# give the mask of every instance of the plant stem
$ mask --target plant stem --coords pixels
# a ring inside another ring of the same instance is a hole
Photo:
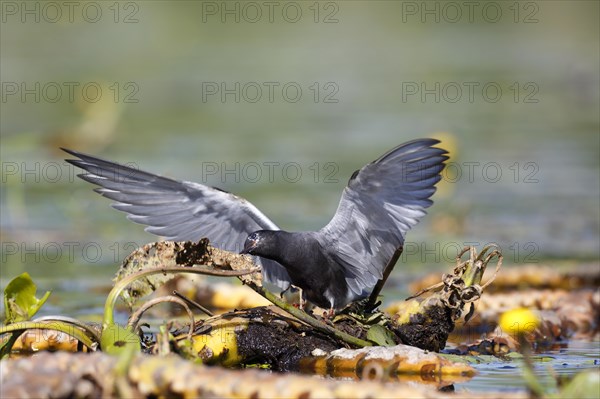
[[[523,368],[522,373],[523,377],[526,382],[531,394],[532,398],[541,398],[545,396],[544,389],[540,382],[535,374],[532,359],[532,352],[530,343],[526,339],[524,334],[520,333],[518,336],[518,340],[521,348],[521,352],[523,356]]]
[[[310,316],[302,310],[298,309],[282,300],[276,295],[262,287],[257,286],[253,283],[247,283],[253,290],[277,306],[290,314],[300,320],[314,328],[326,333],[332,335],[341,340],[355,346],[359,347],[372,346],[372,343],[353,336],[343,332],[320,321]]]
[[[161,303],[169,302],[176,303],[182,306],[186,311],[190,320],[190,325],[188,333],[188,338],[191,342],[193,335],[193,333],[195,322],[193,314],[187,303],[183,300],[175,296],[164,296],[162,297],[158,297],[146,302],[137,310],[130,317],[128,323],[127,328],[133,331],[137,330],[139,321],[144,313],[151,307]]]
[[[3,334],[13,332],[19,335],[30,329],[46,329],[59,331],[77,339],[84,345],[93,350],[96,350],[100,343],[98,342],[93,342],[88,335],[87,335],[81,330],[70,323],[63,321],[44,321],[40,322],[24,321],[0,327],[0,334]],[[6,349],[10,351],[10,348]]]
[[[49,322],[53,321],[64,322],[78,327],[84,331],[91,338],[96,342],[100,342],[100,337],[97,332],[94,328],[79,320],[71,317],[66,316],[54,315],[47,316],[39,317],[30,321],[35,322]]]
[[[127,276],[115,284],[107,297],[104,308],[103,329],[110,325],[114,325],[114,308],[117,300],[121,292],[130,284],[139,278],[155,274],[178,273],[184,273],[199,274],[217,276],[239,276],[256,272],[258,269],[238,270],[240,271],[230,270],[219,270],[211,267],[195,265],[194,267],[177,266],[154,268],[144,270]]]

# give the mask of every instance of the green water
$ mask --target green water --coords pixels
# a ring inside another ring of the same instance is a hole
[[[334,214],[341,191],[353,171],[403,141],[435,134],[451,152],[451,162],[428,216],[408,236],[405,254],[393,277],[394,289],[405,290],[410,277],[446,267],[463,244],[497,242],[503,248],[506,266],[569,259],[574,267],[581,262],[598,262],[600,243],[600,104],[599,3],[593,1],[475,2],[471,11],[460,2],[324,1],[275,2],[273,11],[260,2],[133,1],[76,3],[73,10],[40,2],[3,2],[0,38],[2,97],[0,104],[1,162],[1,284],[27,270],[43,289],[54,290],[48,312],[78,315],[100,312],[106,288],[119,261],[135,247],[155,239],[108,206],[109,201],[91,192],[90,185],[74,177],[78,171],[67,165],[57,146],[66,146],[173,177],[214,185],[244,196],[286,230],[319,229]]]

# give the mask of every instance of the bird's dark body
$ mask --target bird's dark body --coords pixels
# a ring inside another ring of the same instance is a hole
[[[446,151],[434,146],[440,142],[433,139],[418,139],[399,145],[354,173],[343,192],[337,211],[329,223],[319,230],[307,232],[285,232],[249,202],[226,191],[193,182],[170,179],[70,150],[64,150],[80,159],[66,160],[88,172],[78,175],[83,179],[99,186],[95,191],[115,201],[113,207],[127,213],[130,220],[147,225],[146,231],[176,241],[198,240],[206,236],[215,246],[232,251],[239,251],[243,243],[243,252],[256,256],[255,261],[261,265],[264,280],[284,290],[294,285],[302,289],[304,298],[322,308],[339,309],[351,302],[369,295],[379,280],[383,280],[384,272],[403,243],[406,233],[425,215],[447,159]]]
[[[328,251],[323,249],[314,232],[292,232],[263,230],[253,233],[250,237],[254,236],[259,237],[259,245],[247,253],[273,260],[284,266],[288,273],[294,286],[302,288],[303,298],[325,309],[334,309],[342,307],[346,304],[348,296],[348,287],[345,281],[345,275],[342,266],[335,261]]]

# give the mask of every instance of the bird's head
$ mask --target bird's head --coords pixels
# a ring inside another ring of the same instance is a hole
[[[275,231],[264,230],[260,230],[250,234],[245,241],[243,250],[239,253],[267,257],[275,245],[275,235]]]
[[[244,245],[244,249],[239,253],[266,257],[270,257],[269,255],[274,249],[278,247],[278,238],[282,231],[262,230],[258,230],[248,236]]]
[[[262,237],[260,231],[255,231],[254,233],[250,234],[244,243],[244,248],[240,254],[258,255],[254,252],[259,250],[262,242]]]

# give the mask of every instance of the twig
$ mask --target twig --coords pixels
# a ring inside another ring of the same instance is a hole
[[[164,297],[159,297],[146,302],[130,316],[127,328],[133,331],[137,330],[137,325],[143,314],[146,311],[151,307],[156,305],[160,303],[169,302],[180,304],[186,311],[190,319],[190,325],[188,333],[188,339],[191,341],[193,337],[193,332],[195,323],[194,316],[192,312],[187,303],[183,300],[175,296],[162,296]]]
[[[496,268],[492,277],[484,284],[480,286],[480,290],[485,289],[496,277],[502,265],[503,257],[496,244],[489,244],[482,249],[481,253],[477,254],[474,247],[464,247],[456,258],[456,265],[453,271],[454,275],[444,275],[451,277],[458,277],[462,278],[466,287],[480,285],[488,263],[496,256],[498,259]],[[427,292],[436,291],[445,286],[445,281],[438,283],[423,289],[405,299],[408,300],[418,297]],[[462,256],[469,251],[470,259],[461,262]],[[490,248],[496,248],[491,252],[485,256]]]
[[[425,293],[434,290],[436,290],[444,286],[444,282],[439,282],[441,283],[438,283],[423,289],[416,293],[406,298],[405,301],[407,301],[415,298],[420,296]]]
[[[400,246],[396,251],[386,266],[384,270],[383,276],[381,280],[379,280],[370,295],[368,301],[366,305],[366,309],[372,310],[374,308],[377,301],[377,298],[392,271],[396,263],[403,251],[403,246]]]
[[[503,255],[497,250],[493,251],[484,262],[487,266],[487,264],[493,257],[495,254],[498,258],[496,268],[492,277],[484,284],[481,287],[482,291],[484,289],[494,281],[502,265],[503,259]]]
[[[195,307],[210,317],[214,316],[214,313],[213,313],[208,309],[198,303],[190,298],[187,297],[180,293],[176,290],[173,290],[173,295],[183,300],[189,304]]]

